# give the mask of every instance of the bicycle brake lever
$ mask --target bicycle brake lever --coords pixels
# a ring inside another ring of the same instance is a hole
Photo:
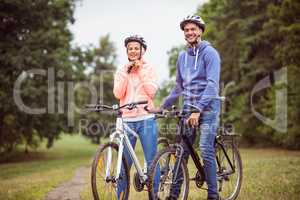
[[[149,112],[151,110],[148,109],[148,105],[145,105],[144,108],[145,111]]]
[[[131,110],[137,107],[135,104],[129,104],[127,109],[130,110]]]

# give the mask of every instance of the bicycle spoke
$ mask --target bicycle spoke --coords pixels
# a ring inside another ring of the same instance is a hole
[[[239,156],[237,151],[232,144],[228,144],[224,143],[223,146],[225,150],[225,153],[223,150],[220,146],[216,149],[218,151],[216,152],[217,158],[218,168],[217,173],[219,189],[220,194],[224,199],[228,200],[232,200],[236,198],[239,192],[241,182],[241,178],[242,176],[240,159],[238,159],[238,155]],[[228,156],[228,160],[226,156],[226,154]]]
[[[187,173],[187,169],[182,167],[185,166],[186,168],[186,165],[182,165],[183,163],[179,167],[183,173],[182,176],[184,176],[179,178],[175,181],[182,181],[183,183],[177,186],[174,185],[173,181],[174,177],[174,172],[176,161],[175,151],[173,148],[169,148],[172,150],[165,149],[167,150],[162,150],[162,152],[154,159],[154,163],[152,164],[151,175],[149,176],[153,177],[157,170],[160,169],[160,179],[158,187],[158,191],[157,196],[161,199],[166,199],[171,193],[171,189],[173,192],[174,188],[174,187],[180,187],[178,195],[179,193],[178,199],[184,199],[185,193],[187,196],[187,193],[188,189],[186,188],[188,183],[187,181],[188,177]],[[152,189],[151,188],[152,195],[156,195],[153,192],[153,186],[151,186]]]
[[[116,176],[115,172],[117,163],[118,153],[117,145],[113,143],[109,143],[104,145],[101,150],[97,154],[93,163],[92,178],[92,187],[94,198],[97,200],[102,199],[106,200],[107,199],[118,199],[117,183],[115,182]],[[124,169],[123,170],[121,180],[125,181],[128,187],[124,188],[123,194],[123,198],[128,198],[129,190],[129,186],[127,183],[128,181],[129,173],[127,165],[124,165],[125,160],[122,160],[122,165]],[[112,151],[109,156],[108,151]],[[110,156],[110,159],[107,157]],[[109,166],[109,168],[106,167]]]

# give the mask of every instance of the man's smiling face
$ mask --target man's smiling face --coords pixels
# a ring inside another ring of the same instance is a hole
[[[201,38],[203,32],[201,28],[200,30],[200,27],[194,23],[191,22],[187,23],[184,27],[184,33],[185,39],[189,44],[193,44],[198,42],[198,38]]]

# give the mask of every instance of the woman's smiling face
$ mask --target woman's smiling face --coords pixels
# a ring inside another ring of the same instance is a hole
[[[141,55],[142,55],[141,52],[142,51],[140,43],[133,41],[131,42],[129,42],[127,46],[127,53],[128,59],[132,61],[137,60],[139,60]]]

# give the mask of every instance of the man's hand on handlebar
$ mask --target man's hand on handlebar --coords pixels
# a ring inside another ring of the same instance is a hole
[[[186,122],[194,128],[198,126],[199,124],[200,112],[196,113],[192,113],[189,117]]]

